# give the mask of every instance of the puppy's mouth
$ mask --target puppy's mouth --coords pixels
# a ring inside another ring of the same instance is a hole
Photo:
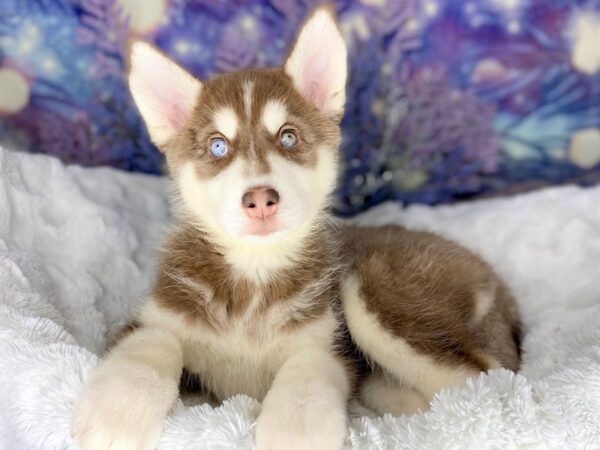
[[[263,219],[259,218],[249,220],[248,225],[246,228],[246,234],[250,236],[268,236],[284,229],[278,222],[275,218],[268,217]]]

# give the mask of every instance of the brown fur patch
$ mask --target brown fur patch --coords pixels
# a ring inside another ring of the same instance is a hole
[[[153,295],[158,304],[186,315],[191,322],[199,321],[218,331],[222,331],[230,321],[242,316],[255,298],[259,300],[256,322],[260,327],[260,317],[265,315],[271,306],[292,299],[299,294],[306,292],[305,288],[314,284],[316,288],[308,302],[303,302],[302,308],[290,312],[289,319],[282,326],[281,331],[292,329],[304,322],[320,316],[337,297],[337,286],[339,274],[335,241],[327,230],[316,231],[308,240],[297,262],[275,274],[266,284],[259,284],[235,274],[227,262],[220,248],[211,243],[201,231],[190,225],[177,230],[166,245]],[[205,287],[210,297],[201,289],[195,289],[195,283]]]
[[[377,227],[349,227],[344,230],[346,257],[353,262],[352,269],[359,278],[363,295],[368,310],[376,315],[383,326],[394,335],[402,338],[416,350],[432,357],[442,363],[485,370],[490,368],[486,355],[491,356],[508,368],[518,369],[519,359],[513,333],[518,334],[519,324],[514,301],[508,290],[481,258],[460,246],[430,233],[409,231],[399,226]],[[475,329],[471,319],[475,313],[475,303],[478,290],[495,285],[498,292],[492,307]]]
[[[251,69],[220,75],[203,83],[203,87],[193,114],[187,125],[172,142],[166,152],[170,170],[175,170],[185,162],[191,160],[196,161],[197,174],[201,178],[209,178],[214,176],[238,158],[249,160],[262,174],[270,170],[267,159],[268,152],[274,152],[299,164],[311,167],[315,165],[317,148],[324,144],[333,149],[337,149],[340,139],[339,128],[334,120],[326,118],[294,88],[292,81],[282,68],[273,69]],[[279,143],[279,134],[271,135],[264,127],[261,121],[263,109],[268,100],[278,100],[284,104],[288,112],[287,124],[298,131],[301,144],[296,150],[285,150]],[[213,113],[224,107],[229,107],[235,112],[238,120],[237,134],[230,144],[229,155],[216,160],[208,151],[210,139],[221,132],[215,128]],[[252,104],[250,117],[245,117],[244,90],[247,85],[252,85]]]

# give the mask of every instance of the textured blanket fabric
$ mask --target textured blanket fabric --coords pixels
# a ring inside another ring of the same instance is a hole
[[[64,166],[56,159],[0,150],[0,449],[53,449],[76,448],[68,435],[73,399],[95,364],[110,335],[152,283],[156,254],[169,219],[165,179],[120,173],[111,169],[86,169]],[[360,416],[364,411],[355,404],[349,430],[348,449],[436,448],[600,448],[600,188],[587,189],[567,187],[550,189],[518,197],[436,208],[418,206],[405,209],[393,204],[382,205],[355,220],[366,223],[402,222],[410,227],[433,230],[457,240],[486,257],[508,281],[519,300],[526,326],[523,369],[518,375],[501,369],[471,380],[462,388],[442,392],[434,399],[430,412],[406,418]],[[253,424],[261,409],[258,401],[239,395],[219,406],[178,404],[166,422],[159,449],[253,448]]]

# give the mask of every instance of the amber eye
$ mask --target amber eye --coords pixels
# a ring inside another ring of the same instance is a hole
[[[285,150],[291,150],[295,149],[298,145],[299,139],[296,133],[293,129],[283,129],[280,133],[280,143]]]

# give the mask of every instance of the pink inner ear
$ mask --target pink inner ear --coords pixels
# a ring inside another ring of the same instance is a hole
[[[186,102],[176,102],[172,103],[168,113],[168,119],[171,126],[176,130],[181,130],[185,125],[190,116],[191,112],[191,108],[187,106]]]
[[[320,52],[313,52],[314,58],[307,60],[302,73],[302,85],[301,89],[303,94],[320,110],[324,109],[333,92],[331,92],[335,68],[331,66],[331,61],[328,60],[328,54],[327,47]]]
[[[175,86],[166,84],[167,80],[161,79],[155,84],[155,89],[159,89],[154,91],[156,102],[155,107],[161,114],[168,125],[175,131],[179,131],[184,127],[192,112],[194,99],[190,98],[186,98],[186,95],[194,95],[191,93],[186,93],[182,91],[183,84],[177,88]]]
[[[139,77],[142,81],[145,94],[150,101],[148,105],[161,120],[163,124],[155,123],[154,125],[171,127],[174,131],[178,131],[184,127],[192,112],[195,100],[194,95],[198,92],[190,82],[189,75],[176,65],[160,59],[156,62],[156,54],[153,59],[149,58],[141,61],[138,66]]]
[[[319,82],[315,80],[306,82],[308,84],[305,88],[304,95],[320,110],[324,108],[326,101],[326,99],[321,89],[320,90]]]

